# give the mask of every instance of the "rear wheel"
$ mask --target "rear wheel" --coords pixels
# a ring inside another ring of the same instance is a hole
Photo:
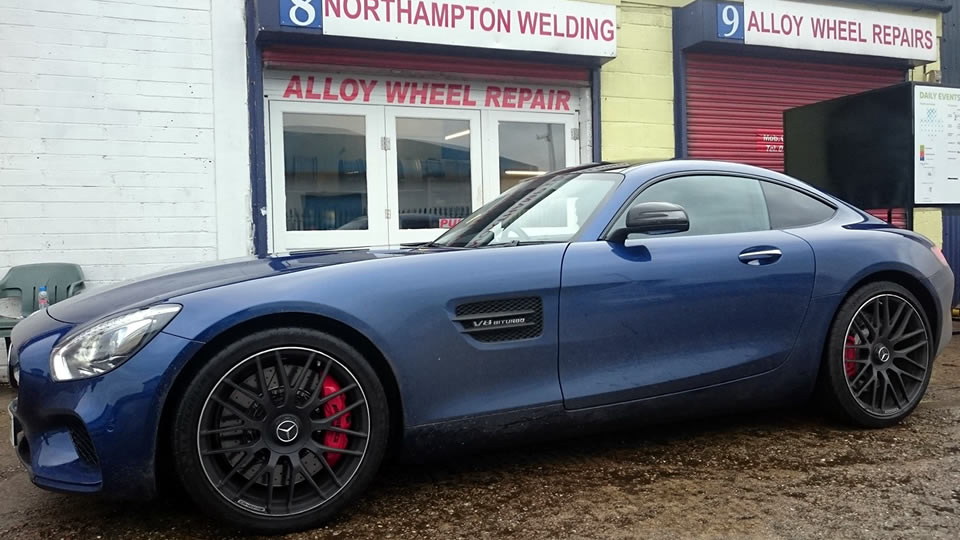
[[[384,391],[372,368],[355,349],[333,336],[310,329],[284,328],[255,333],[223,349],[197,374],[180,403],[172,434],[174,459],[180,479],[199,505],[228,523],[256,532],[277,533],[316,526],[333,516],[367,487],[382,460],[388,438],[388,413]]]
[[[931,376],[934,347],[929,323],[920,304],[912,294],[900,285],[890,282],[876,282],[858,289],[843,303],[831,328],[821,369],[820,390],[832,412],[851,422],[867,427],[885,427],[895,424],[910,414],[923,397]]]

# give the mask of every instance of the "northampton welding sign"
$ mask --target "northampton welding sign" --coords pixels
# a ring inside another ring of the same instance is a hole
[[[718,34],[721,38],[736,39],[741,36],[745,44],[897,58],[926,61],[936,61],[938,57],[937,20],[935,16],[896,13],[867,9],[858,9],[784,0],[744,0],[743,4],[725,3],[718,4]]]
[[[546,52],[599,57],[616,57],[616,6],[564,0],[405,0],[279,0],[280,25],[315,29],[329,35],[459,46]]]

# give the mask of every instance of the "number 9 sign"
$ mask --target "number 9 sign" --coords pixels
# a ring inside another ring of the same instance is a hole
[[[744,9],[743,4],[727,3],[717,3],[717,15],[718,37],[724,39],[737,40],[742,41],[744,38]]]

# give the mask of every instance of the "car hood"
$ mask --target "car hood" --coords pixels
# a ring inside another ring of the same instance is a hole
[[[99,319],[111,314],[145,306],[192,292],[275,275],[308,270],[327,266],[392,257],[427,253],[434,250],[409,249],[391,250],[363,248],[361,249],[333,250],[262,257],[248,257],[201,265],[148,276],[107,288],[91,290],[49,307],[48,312],[52,318],[65,323],[78,324]]]

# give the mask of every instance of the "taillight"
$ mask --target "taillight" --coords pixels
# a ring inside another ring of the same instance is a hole
[[[949,266],[948,262],[943,254],[941,249],[937,246],[931,246],[931,250],[940,262],[945,266]]]

